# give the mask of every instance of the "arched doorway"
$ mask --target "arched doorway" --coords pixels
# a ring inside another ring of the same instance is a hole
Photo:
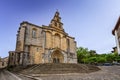
[[[56,51],[53,51],[52,55],[51,53],[52,63],[63,63],[64,62],[64,58],[62,53],[58,50],[54,50]]]

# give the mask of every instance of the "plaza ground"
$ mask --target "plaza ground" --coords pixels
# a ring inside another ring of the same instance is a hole
[[[100,66],[101,70],[96,72],[88,73],[83,73],[77,74],[79,73],[75,73],[71,74],[73,73],[69,74],[53,74],[55,75],[51,74],[43,74],[39,75],[41,74],[35,75],[33,75],[34,77],[40,80],[120,80],[120,66]]]
[[[98,67],[102,69],[100,70],[95,72],[89,73],[74,73],[60,74],[29,74],[26,76],[27,75],[22,75],[9,72],[6,70],[0,70],[0,80],[120,80],[120,66],[100,66]]]

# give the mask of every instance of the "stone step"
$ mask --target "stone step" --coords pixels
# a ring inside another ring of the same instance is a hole
[[[92,72],[100,70],[98,67],[90,65],[76,64],[68,64],[62,63],[56,64],[48,63],[44,63],[46,64],[41,64],[33,65],[32,67],[32,65],[29,67],[20,71],[20,73],[27,74],[47,74],[62,73],[87,73],[85,72],[89,73],[87,72]]]

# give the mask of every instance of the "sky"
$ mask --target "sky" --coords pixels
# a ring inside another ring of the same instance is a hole
[[[61,18],[64,25],[63,26],[66,32],[71,36],[75,37],[75,39],[77,42],[77,47],[84,47],[89,49],[90,50],[96,50],[98,54],[104,53],[108,53],[113,49],[111,48],[116,46],[115,39],[115,38],[111,33],[114,27],[115,26],[119,16],[120,16],[120,0],[0,0],[0,55],[1,57],[5,57],[8,56],[8,52],[10,51],[14,51],[16,46],[16,37],[17,31],[22,21],[27,21],[34,24],[41,26],[42,25],[49,25],[49,24],[55,13],[57,9],[60,13]]]

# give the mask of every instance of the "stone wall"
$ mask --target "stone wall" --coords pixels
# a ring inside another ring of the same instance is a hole
[[[25,31],[25,27],[23,26],[21,26],[18,31],[17,38],[16,47],[16,51],[23,51],[24,49],[24,43]]]
[[[0,61],[0,68],[4,68],[7,67],[8,63],[8,57],[4,57],[6,58],[1,58]]]

